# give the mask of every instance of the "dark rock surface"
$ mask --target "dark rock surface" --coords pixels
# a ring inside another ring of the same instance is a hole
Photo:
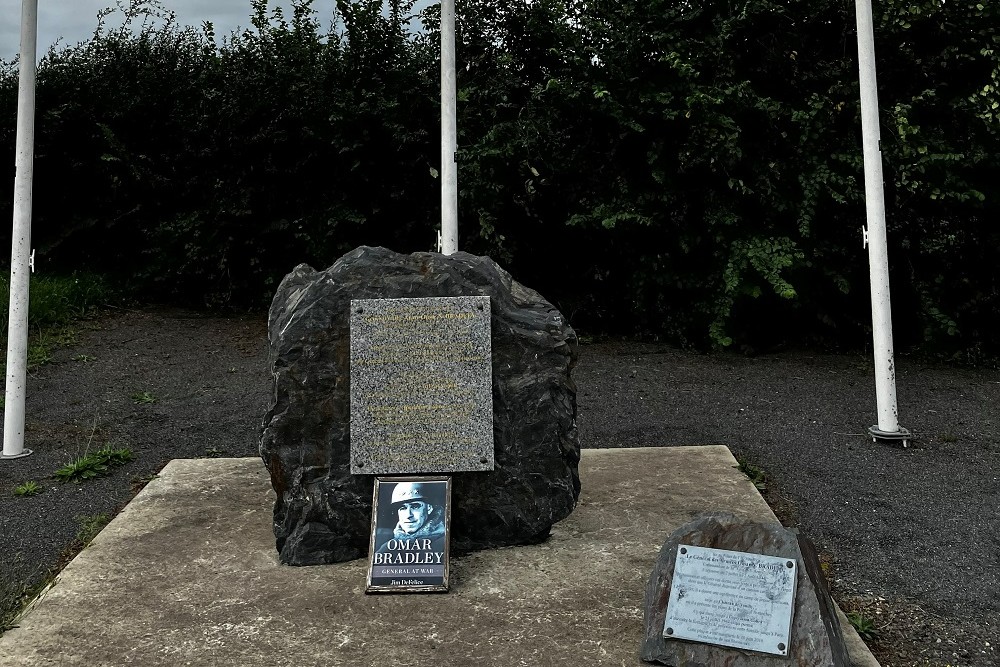
[[[575,386],[569,375],[577,359],[577,336],[557,310],[534,291],[519,284],[488,258],[459,253],[447,257],[434,253],[398,254],[383,248],[360,247],[344,256],[324,272],[300,264],[280,284],[270,310],[268,325],[273,393],[263,426],[259,447],[277,495],[274,518],[276,542],[282,563],[301,565],[346,561],[367,555],[370,528],[373,476],[350,474],[349,409],[349,308],[351,299],[486,295],[491,297],[495,471],[455,474],[453,478],[452,548],[461,551],[544,541],[552,524],[569,515],[579,495]]]
[[[777,523],[765,524],[750,522],[728,514],[717,513],[703,516],[683,526],[669,536],[662,548],[647,585],[644,602],[645,638],[639,654],[644,661],[675,667],[694,665],[701,667],[779,667],[790,665],[797,667],[846,667],[850,664],[838,619],[814,550],[807,542]],[[799,563],[789,657],[770,655],[689,641],[667,640],[662,637],[678,544],[755,553],[793,559]]]

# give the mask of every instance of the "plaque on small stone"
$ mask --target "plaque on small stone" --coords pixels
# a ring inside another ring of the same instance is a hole
[[[678,548],[663,632],[665,639],[682,639],[779,655],[788,655],[797,579],[797,563],[792,559],[756,554],[680,544]]]
[[[350,319],[350,404],[351,472],[355,474],[387,474],[433,472],[486,471],[494,468],[493,440],[492,371],[490,324],[490,297],[484,296],[352,300]]]

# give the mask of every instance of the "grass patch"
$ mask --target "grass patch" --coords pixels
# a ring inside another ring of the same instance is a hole
[[[851,624],[857,632],[861,639],[867,642],[877,639],[879,635],[879,631],[875,623],[874,619],[866,615],[862,612],[854,612],[852,611],[845,614]]]
[[[780,480],[776,479],[761,466],[757,463],[758,459],[753,454],[739,450],[732,450],[733,455],[738,464],[734,467],[745,475],[759,493],[783,526],[792,527],[799,525],[799,510],[796,502],[782,492]]]
[[[131,397],[134,403],[139,404],[150,404],[155,403],[157,399],[151,392],[147,391],[135,392]]]
[[[29,342],[27,353],[27,367],[29,370],[46,364],[51,361],[53,350],[44,344]]]
[[[759,492],[763,492],[767,490],[767,476],[764,469],[744,457],[737,457],[737,468],[740,472],[744,473]]]
[[[113,301],[121,301],[121,297],[116,295],[104,278],[95,274],[78,273],[67,277],[49,276],[31,278],[29,284],[29,298],[28,315],[29,335],[27,355],[27,364],[30,369],[49,363],[55,350],[76,343],[76,333],[70,324],[95,314],[99,308]],[[1,275],[0,280],[0,308],[7,312],[9,305],[9,275]],[[8,320],[5,316],[0,321],[0,337],[5,345],[8,331]]]
[[[158,478],[158,474],[153,473],[145,476],[133,478],[130,485],[133,495],[137,494],[151,481]]]
[[[29,497],[37,495],[43,491],[43,487],[38,482],[30,480],[17,485],[13,489],[13,495],[19,497]]]
[[[148,405],[151,403],[156,403],[156,396],[153,396],[153,392],[147,391],[136,391],[132,396],[132,402],[138,405]]]
[[[75,516],[79,527],[73,542],[63,549],[55,566],[47,570],[37,570],[25,579],[16,580],[7,569],[0,569],[0,635],[17,626],[18,620],[30,603],[48,587],[62,569],[84,548],[89,545],[96,535],[109,523],[111,516],[105,512],[100,514]],[[23,555],[18,554],[13,557],[15,562],[23,560]]]
[[[55,478],[64,483],[72,481],[77,483],[109,474],[111,469],[122,465],[132,460],[134,456],[128,448],[115,449],[105,447],[95,452],[88,454],[73,461],[58,469],[55,473]]]
[[[40,581],[33,583],[0,581],[0,635],[17,626],[17,621],[27,604],[37,596],[52,580],[52,576],[46,576]]]
[[[111,518],[109,514],[105,513],[75,517],[80,524],[80,528],[76,536],[76,540],[80,543],[81,548],[85,548],[107,524]]]
[[[31,329],[40,330],[67,325],[74,321],[86,318],[95,314],[100,307],[114,301],[120,300],[103,277],[95,274],[77,273],[67,277],[49,276],[31,277],[29,284],[29,308],[28,319]],[[9,275],[0,276],[0,305],[5,312],[9,305]],[[8,323],[5,317],[0,326],[0,333],[6,336]]]
[[[50,362],[56,349],[73,345],[77,343],[77,334],[75,329],[67,325],[65,326],[55,326],[40,330],[29,336],[27,352],[27,366],[29,370]]]

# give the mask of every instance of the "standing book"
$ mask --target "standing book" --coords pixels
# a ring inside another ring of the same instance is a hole
[[[366,591],[371,593],[394,592],[442,592],[448,590],[451,497],[451,477],[376,477],[374,490],[368,578]]]

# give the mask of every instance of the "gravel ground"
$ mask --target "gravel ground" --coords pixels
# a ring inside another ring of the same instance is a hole
[[[732,355],[701,355],[655,345],[617,342],[583,345],[577,370],[579,425],[584,448],[727,444],[738,458],[758,465],[767,473],[767,497],[783,520],[813,539],[828,562],[835,595],[845,609],[859,611],[874,620],[879,636],[869,643],[883,667],[993,667],[1000,642],[1000,538],[997,499],[1000,488],[1000,371],[962,369],[897,358],[897,387],[902,424],[919,436],[909,449],[870,443],[864,431],[876,419],[873,374],[869,358],[793,352],[750,358]],[[60,350],[29,378],[26,442],[33,456],[0,463],[0,608],[71,555],[82,525],[89,518],[118,511],[149,476],[172,458],[257,455],[256,435],[269,397],[266,330],[263,318],[219,318],[172,310],[145,310],[109,316],[82,326],[75,346]],[[133,450],[135,459],[106,477],[79,484],[58,484],[51,475],[63,464],[108,443]],[[14,497],[12,487],[28,479],[42,484],[44,492],[31,498]],[[143,392],[153,401],[136,402]]]

